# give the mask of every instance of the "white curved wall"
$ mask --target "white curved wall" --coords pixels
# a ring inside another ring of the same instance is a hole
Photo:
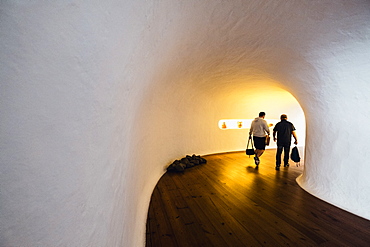
[[[370,185],[365,175],[369,174],[367,141],[370,137],[365,128],[369,113],[370,44],[369,40],[370,4],[366,1],[307,2],[265,1],[229,1],[163,1],[159,2],[113,1],[46,3],[42,1],[1,3],[0,28],[0,103],[1,120],[0,127],[1,170],[0,217],[1,227],[0,246],[143,246],[147,209],[152,190],[168,164],[174,159],[190,153],[202,154],[244,149],[243,132],[228,132],[217,129],[217,121],[222,118],[252,118],[262,109],[270,116],[287,113],[293,122],[304,115],[290,93],[298,100],[304,111],[307,123],[305,171],[298,181],[305,189],[327,201],[369,219],[368,212]],[[286,101],[277,100],[277,96],[285,96]]]

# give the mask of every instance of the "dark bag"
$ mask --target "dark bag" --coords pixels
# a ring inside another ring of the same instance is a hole
[[[296,146],[292,148],[291,154],[291,158],[295,163],[296,161],[296,164],[297,168],[300,164],[300,157],[299,152],[297,146]]]
[[[251,136],[250,135],[247,143],[246,151],[246,155],[249,155],[250,158],[250,155],[254,155],[255,153],[253,145],[253,141]],[[251,148],[247,148],[249,147],[249,142],[251,142]]]

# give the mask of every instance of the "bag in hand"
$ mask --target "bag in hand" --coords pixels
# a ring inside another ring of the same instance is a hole
[[[255,154],[255,153],[254,149],[246,149],[246,155],[250,155],[248,156],[253,155]]]
[[[268,135],[266,135],[265,144],[267,146],[269,146],[270,142],[270,136]]]
[[[253,145],[253,141],[251,136],[249,136],[249,137],[246,150],[246,155],[249,155],[250,158],[250,155],[254,155],[255,153]],[[251,148],[247,148],[249,147],[249,143],[251,140]]]
[[[295,162],[297,167],[300,166],[300,158],[301,160],[297,146],[296,146],[292,148],[291,155],[291,159]]]

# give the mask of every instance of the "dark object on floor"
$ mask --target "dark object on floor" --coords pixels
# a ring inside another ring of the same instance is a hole
[[[180,172],[185,172],[183,171],[187,168],[193,167],[193,166],[207,163],[207,160],[198,155],[198,156],[194,154],[192,156],[188,155],[185,157],[179,160],[175,160],[167,169],[167,171]]]

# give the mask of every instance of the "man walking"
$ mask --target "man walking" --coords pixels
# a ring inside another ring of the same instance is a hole
[[[297,145],[297,142],[298,143],[294,125],[291,122],[287,121],[287,116],[286,114],[282,114],[280,118],[282,120],[276,124],[273,130],[273,138],[275,142],[277,139],[276,167],[276,171],[280,170],[281,160],[281,155],[284,149],[284,167],[288,167],[289,165],[288,160],[289,162],[289,156],[291,141],[291,136],[293,136],[295,140],[294,144]]]
[[[254,159],[257,166],[259,165],[260,161],[259,157],[264,153],[266,144],[266,134],[270,135],[269,127],[268,126],[266,120],[264,120],[265,116],[265,112],[260,112],[258,117],[253,120],[251,124],[249,135],[250,137],[253,133],[253,138],[255,149],[255,155]]]

